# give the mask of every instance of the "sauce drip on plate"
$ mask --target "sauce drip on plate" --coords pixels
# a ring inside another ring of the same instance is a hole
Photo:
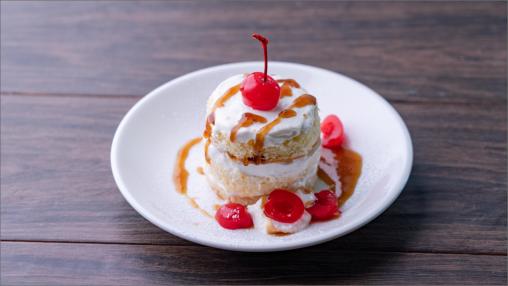
[[[189,174],[185,166],[186,161],[188,157],[190,150],[196,145],[201,142],[202,138],[198,137],[190,140],[180,149],[177,155],[177,158],[173,173],[173,180],[176,190],[180,193],[186,196],[191,206],[197,209],[203,214],[208,217],[213,217],[208,212],[201,208],[199,206],[195,199],[188,196],[187,191],[187,186]],[[196,172],[200,173],[199,169],[203,169],[200,166]]]
[[[174,170],[173,175],[173,180],[175,184],[177,191],[182,194],[186,194],[187,190],[187,182],[189,174],[185,167],[185,163],[189,153],[190,149],[201,141],[203,139],[200,137],[191,140],[186,143],[179,151],[177,155],[177,159]]]
[[[354,151],[344,148],[340,148],[336,150],[331,150],[333,153],[333,160],[337,161],[333,165],[337,166],[334,171],[339,178],[340,182],[336,182],[323,169],[319,167],[317,173],[318,177],[331,189],[334,190],[337,184],[339,183],[342,191],[340,196],[338,199],[338,204],[340,208],[352,195],[354,191],[360,175],[361,175],[362,163],[362,159],[361,155]],[[325,160],[322,156],[321,160]]]

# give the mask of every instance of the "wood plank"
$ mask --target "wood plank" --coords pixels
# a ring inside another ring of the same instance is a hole
[[[7,240],[26,240],[191,245],[156,228],[131,209],[117,190],[110,171],[109,154],[113,134],[119,121],[136,99],[128,97],[26,96],[1,96],[1,160],[1,238]],[[493,254],[506,254],[507,197],[506,190],[506,109],[500,105],[481,108],[475,105],[397,103],[396,107],[406,120],[413,137],[415,150],[415,163],[411,177],[401,197],[378,219],[354,233],[330,243],[330,248],[349,249],[438,252],[459,252]]]
[[[22,243],[4,242],[1,247],[2,281],[6,285],[158,285],[176,284],[314,284],[317,280],[321,284],[391,284],[407,285],[409,281],[414,284],[469,285],[506,285],[506,256],[404,253],[348,251],[330,248],[326,245],[288,252],[272,253],[244,253],[223,251],[199,246],[104,245],[100,244],[50,243]]]
[[[264,2],[230,2],[214,1],[156,2],[80,1],[65,3],[53,2],[1,1],[1,79],[3,92],[66,93],[90,94],[143,95],[164,82],[191,71],[218,64],[261,59],[259,46],[248,37],[254,31],[267,34],[271,39],[270,50],[271,59],[314,65],[344,73],[365,83],[392,100],[475,103],[482,102],[506,102],[507,19],[505,2],[488,2],[409,3],[397,2],[289,1],[272,2],[268,10]]]

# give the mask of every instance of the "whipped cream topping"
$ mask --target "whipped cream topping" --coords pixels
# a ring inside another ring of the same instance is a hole
[[[231,131],[240,120],[243,114],[247,112],[255,114],[264,117],[269,122],[275,119],[281,111],[288,107],[292,103],[295,98],[306,93],[303,88],[290,87],[293,95],[280,98],[279,102],[275,109],[268,111],[264,111],[256,110],[244,104],[240,90],[228,100],[225,102],[224,106],[215,110],[215,123],[212,128],[212,136],[217,133],[227,134],[228,137]],[[296,116],[291,118],[286,118],[270,130],[265,137],[264,146],[274,146],[282,143],[288,139],[304,132],[312,127],[315,114],[318,112],[316,105],[310,105],[300,108],[295,108]],[[241,83],[245,77],[242,73],[231,77],[223,81],[213,92],[208,101],[207,115],[210,113],[214,103],[232,87]],[[236,135],[236,141],[243,143],[255,138],[258,131],[264,124],[260,123],[255,123],[250,126],[241,128]],[[283,79],[279,76],[271,76],[276,80]]]

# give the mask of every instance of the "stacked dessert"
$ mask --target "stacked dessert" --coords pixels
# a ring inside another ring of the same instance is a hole
[[[325,144],[330,136],[337,137],[333,122],[330,128],[321,126],[315,97],[307,93],[295,80],[267,74],[267,39],[259,35],[252,35],[263,44],[265,59],[265,73],[258,72],[235,75],[222,82],[213,92],[208,101],[204,138],[205,174],[210,186],[220,197],[228,202],[218,208],[215,216],[220,225],[228,229],[249,228],[253,226],[269,233],[294,233],[304,228],[313,220],[326,220],[338,216],[337,193],[328,189],[314,194],[321,154],[320,129],[326,130]]]
[[[206,127],[204,136],[206,140],[205,146],[206,174],[210,185],[219,196],[234,202],[250,203],[278,188],[293,190],[312,187],[316,180],[316,173],[320,155],[320,122],[315,98],[304,91],[296,81],[275,76],[268,80],[279,90],[275,106],[260,107],[245,101],[245,85],[248,84],[249,76],[239,74],[228,78],[215,89],[208,101]],[[264,74],[259,75],[263,81]]]
[[[311,221],[324,221],[340,217],[340,207],[352,194],[361,172],[362,158],[357,152],[341,147],[345,139],[344,126],[336,115],[329,115],[320,123],[316,98],[305,91],[297,81],[286,77],[268,76],[267,46],[268,40],[261,35],[253,34],[254,38],[262,42],[264,53],[264,72],[234,75],[220,83],[208,99],[205,129],[202,138],[193,138],[179,150],[173,176],[176,190],[188,196],[189,202],[207,216],[211,216],[209,210],[214,208],[216,221],[225,229],[245,229],[254,228],[270,234],[287,234],[297,232],[307,227]],[[204,140],[204,168],[198,167],[195,171],[205,176],[210,186],[219,198],[209,198],[208,188],[194,198],[187,195],[187,182],[189,175],[185,162],[191,148],[197,144]]]

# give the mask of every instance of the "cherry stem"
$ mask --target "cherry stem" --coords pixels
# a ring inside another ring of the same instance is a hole
[[[253,33],[252,36],[254,38],[261,42],[264,52],[264,82],[268,81],[267,80],[267,73],[268,63],[267,58],[268,60],[267,53],[267,48],[268,42],[269,42],[267,38],[259,34],[255,33]]]

